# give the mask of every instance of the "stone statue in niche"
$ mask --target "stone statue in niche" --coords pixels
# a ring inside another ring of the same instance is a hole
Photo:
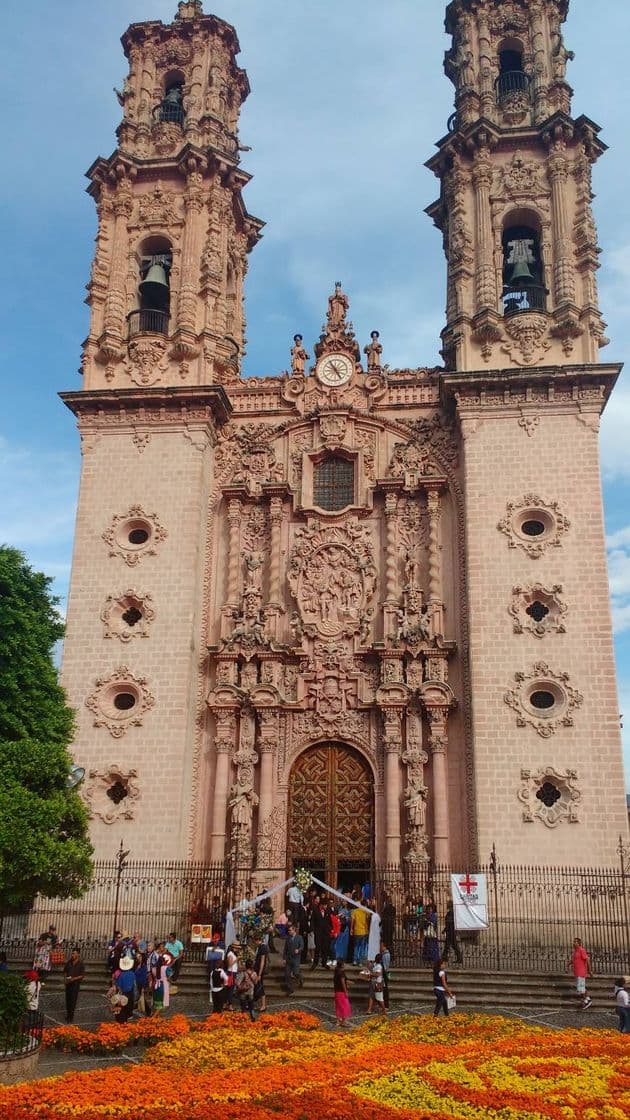
[[[269,646],[269,639],[265,633],[265,613],[261,608],[261,593],[258,587],[249,587],[244,590],[241,612],[233,611],[234,625],[232,633],[229,638],[223,640],[222,644],[224,648],[232,648],[238,643],[244,649],[250,649],[256,646]]]
[[[306,361],[310,358],[303,346],[303,336],[297,333],[294,337],[294,345],[291,351],[291,368],[293,376],[304,377]]]
[[[381,366],[381,357],[383,349],[382,345],[379,340],[380,336],[378,330],[373,330],[370,335],[371,341],[364,349],[364,352],[367,357],[367,367],[369,372],[376,371],[380,372]]]
[[[405,797],[404,804],[407,811],[409,823],[413,828],[424,829],[426,818],[427,787],[423,784],[417,784],[417,779],[411,780],[410,781],[405,791]]]
[[[258,685],[258,665],[256,660],[251,660],[244,663],[241,669],[240,680],[241,690],[249,692]]]
[[[259,589],[261,585],[262,575],[262,568],[264,557],[261,552],[253,552],[246,553],[244,557],[246,570],[246,587]]]

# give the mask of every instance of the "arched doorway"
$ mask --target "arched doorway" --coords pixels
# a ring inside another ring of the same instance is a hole
[[[356,750],[338,743],[326,742],[307,749],[296,760],[291,773],[289,791],[289,815],[287,852],[289,874],[297,866],[307,867],[320,879],[347,890],[357,881],[366,882],[373,864],[374,838],[374,798],[372,773],[368,764]]]

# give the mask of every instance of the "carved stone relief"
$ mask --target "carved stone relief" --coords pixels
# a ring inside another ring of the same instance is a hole
[[[547,588],[538,582],[513,588],[512,599],[509,605],[509,612],[513,619],[513,629],[515,633],[531,633],[539,639],[552,632],[564,633],[566,629],[564,622],[568,607],[561,597],[562,585],[557,584]]]
[[[581,792],[577,784],[578,775],[576,770],[570,769],[559,773],[554,767],[548,766],[534,772],[529,769],[521,769],[521,783],[518,793],[518,797],[525,807],[522,816],[524,822],[540,821],[549,828],[554,828],[563,822],[574,823],[579,822],[578,805],[581,799]]]
[[[120,556],[128,566],[134,566],[147,556],[156,555],[158,545],[166,539],[168,534],[161,524],[156,513],[146,513],[140,505],[130,506],[126,513],[115,515],[108,529],[102,534],[102,538],[109,547],[109,557]]]
[[[307,527],[296,530],[288,574],[289,585],[297,604],[305,632],[312,636],[332,637],[357,633],[369,625],[373,611],[370,604],[374,594],[377,573],[374,561],[374,548],[370,527],[360,523],[356,517],[351,517],[341,526],[322,526],[313,518]]]
[[[136,384],[144,386],[149,386],[159,382],[168,367],[167,346],[166,342],[161,339],[151,338],[153,339],[140,339],[129,342],[128,355],[123,364],[125,371],[131,380]]]
[[[230,791],[228,806],[230,813],[230,834],[231,852],[234,858],[245,866],[252,861],[252,834],[253,812],[260,800],[254,791],[255,771],[258,755],[254,748],[255,736],[255,720],[252,711],[244,710],[241,712],[239,745],[233,759],[236,770],[236,780]]]
[[[544,554],[548,548],[561,546],[562,538],[570,527],[570,521],[561,511],[558,503],[554,501],[549,502],[535,494],[526,494],[520,501],[508,502],[506,514],[497,524],[498,530],[507,536],[510,549],[520,547],[534,560]]]
[[[517,727],[532,726],[541,737],[546,738],[555,733],[559,726],[573,727],[573,712],[582,705],[583,697],[569,682],[569,675],[565,673],[558,673],[551,669],[547,663],[541,661],[534,664],[528,672],[517,672],[514,676],[515,686],[504,693],[504,702],[515,711]]]
[[[421,744],[421,733],[417,716],[413,714],[408,717],[406,750],[402,753],[402,761],[407,765],[407,784],[403,792],[404,804],[407,816],[408,829],[406,834],[407,852],[405,858],[412,865],[423,864],[429,862],[429,854],[427,849],[426,814],[428,791],[424,781],[424,767],[428,760],[428,755]]]
[[[107,676],[99,678],[95,681],[95,691],[86,699],[85,704],[95,714],[94,727],[106,727],[114,738],[121,738],[132,726],[142,726],[144,714],[154,706],[155,699],[147,687],[147,680],[142,677],[136,677],[125,665],[119,667]]]
[[[135,637],[146,637],[149,632],[150,625],[155,616],[152,598],[150,594],[130,588],[115,596],[111,595],[107,597],[100,617],[104,624],[104,638],[110,638],[114,637],[124,642],[128,642]]]
[[[546,316],[532,311],[528,311],[505,318],[504,327],[509,339],[501,345],[501,350],[509,356],[517,365],[526,366],[541,362],[544,355],[552,346],[548,336],[549,332],[549,322]]]
[[[136,805],[140,797],[140,791],[137,781],[137,771],[113,763],[102,769],[89,769],[88,780],[83,797],[91,816],[99,818],[107,824],[112,824],[121,819],[133,819],[135,815]]]

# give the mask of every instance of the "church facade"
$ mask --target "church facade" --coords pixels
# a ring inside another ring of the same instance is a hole
[[[377,331],[358,341],[342,284],[321,295],[325,320],[318,340],[293,339],[288,372],[242,379],[244,277],[263,224],[246,210],[237,131],[239,108],[249,91],[233,27],[183,0],[172,24],[134,23],[121,40],[129,63],[115,154],[95,161],[88,174],[99,217],[80,390],[61,394],[81,430],[83,463],[62,679],[77,714],[76,760],[88,770],[84,787],[97,855],[111,857],[121,838],[136,857],[234,861],[264,880],[301,864],[342,887],[377,866],[475,865],[495,847],[506,863],[609,865],[627,828],[598,458],[598,422],[621,367],[598,361],[605,338],[596,285],[599,252],[592,211],[591,169],[605,147],[592,120],[572,117],[563,29],[569,0],[452,0],[445,18],[452,41],[444,66],[455,87],[455,112],[430,164],[439,181],[439,198],[427,211],[442,234],[448,269],[442,368],[388,368]]]

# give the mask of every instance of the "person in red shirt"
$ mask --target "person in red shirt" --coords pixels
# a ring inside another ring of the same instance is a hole
[[[576,981],[576,990],[580,1009],[587,1009],[592,1003],[592,998],[587,994],[586,983],[586,979],[591,976],[591,967],[589,954],[584,947],[580,938],[575,938],[573,943],[572,962],[572,969],[574,977]]]

